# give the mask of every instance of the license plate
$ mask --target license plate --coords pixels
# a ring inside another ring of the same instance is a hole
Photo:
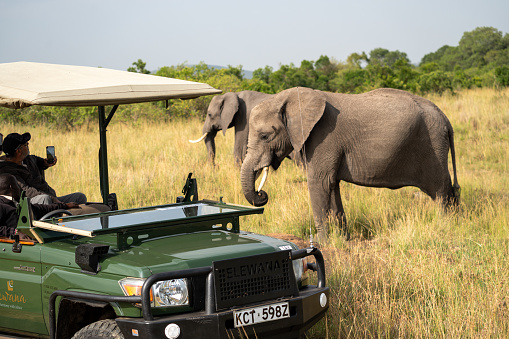
[[[274,304],[253,308],[240,310],[233,313],[234,317],[234,326],[239,327],[251,325],[259,323],[277,320],[290,317],[289,306],[287,301],[282,303]]]

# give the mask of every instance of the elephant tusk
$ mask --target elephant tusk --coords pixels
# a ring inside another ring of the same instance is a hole
[[[257,192],[260,192],[268,176],[269,167],[264,167],[263,170],[263,175]]]
[[[189,142],[193,143],[197,143],[202,141],[207,135],[209,133],[204,133],[199,139],[195,140],[189,140]]]

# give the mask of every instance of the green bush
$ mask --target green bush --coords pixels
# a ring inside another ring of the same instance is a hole
[[[495,77],[497,85],[505,87],[509,86],[509,67],[504,65],[505,66],[497,67],[495,70]]]
[[[450,73],[441,71],[437,70],[439,71],[435,71],[428,73],[422,74],[419,80],[420,91],[425,93],[430,92],[434,92],[439,94],[443,94],[447,90],[453,91],[452,83],[453,77]]]

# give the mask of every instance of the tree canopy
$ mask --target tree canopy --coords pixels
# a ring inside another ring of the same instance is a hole
[[[466,70],[474,68],[486,72],[495,68],[509,65],[509,35],[502,32],[492,27],[480,27],[470,32],[465,32],[457,47],[443,46],[435,52],[425,55],[421,61],[420,65],[433,62],[438,64],[439,68],[443,71],[454,71],[456,67]]]

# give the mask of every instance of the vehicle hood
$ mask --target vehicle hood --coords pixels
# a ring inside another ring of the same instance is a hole
[[[102,236],[95,238],[89,242],[100,243],[110,246],[110,251],[100,258],[101,270],[98,275],[109,274],[145,278],[153,274],[170,271],[209,266],[215,261],[254,255],[289,249],[289,245],[296,249],[296,246],[286,241],[248,232],[233,233],[220,230],[165,236],[153,239],[147,239],[137,246],[133,246],[124,251],[115,251],[116,237]],[[79,269],[77,264],[69,259],[72,254],[74,260],[75,244],[72,248],[73,253],[64,256],[63,253],[54,252],[46,257],[45,263],[72,265]],[[63,248],[64,244],[60,242],[58,246]],[[66,247],[70,251],[71,247]]]

